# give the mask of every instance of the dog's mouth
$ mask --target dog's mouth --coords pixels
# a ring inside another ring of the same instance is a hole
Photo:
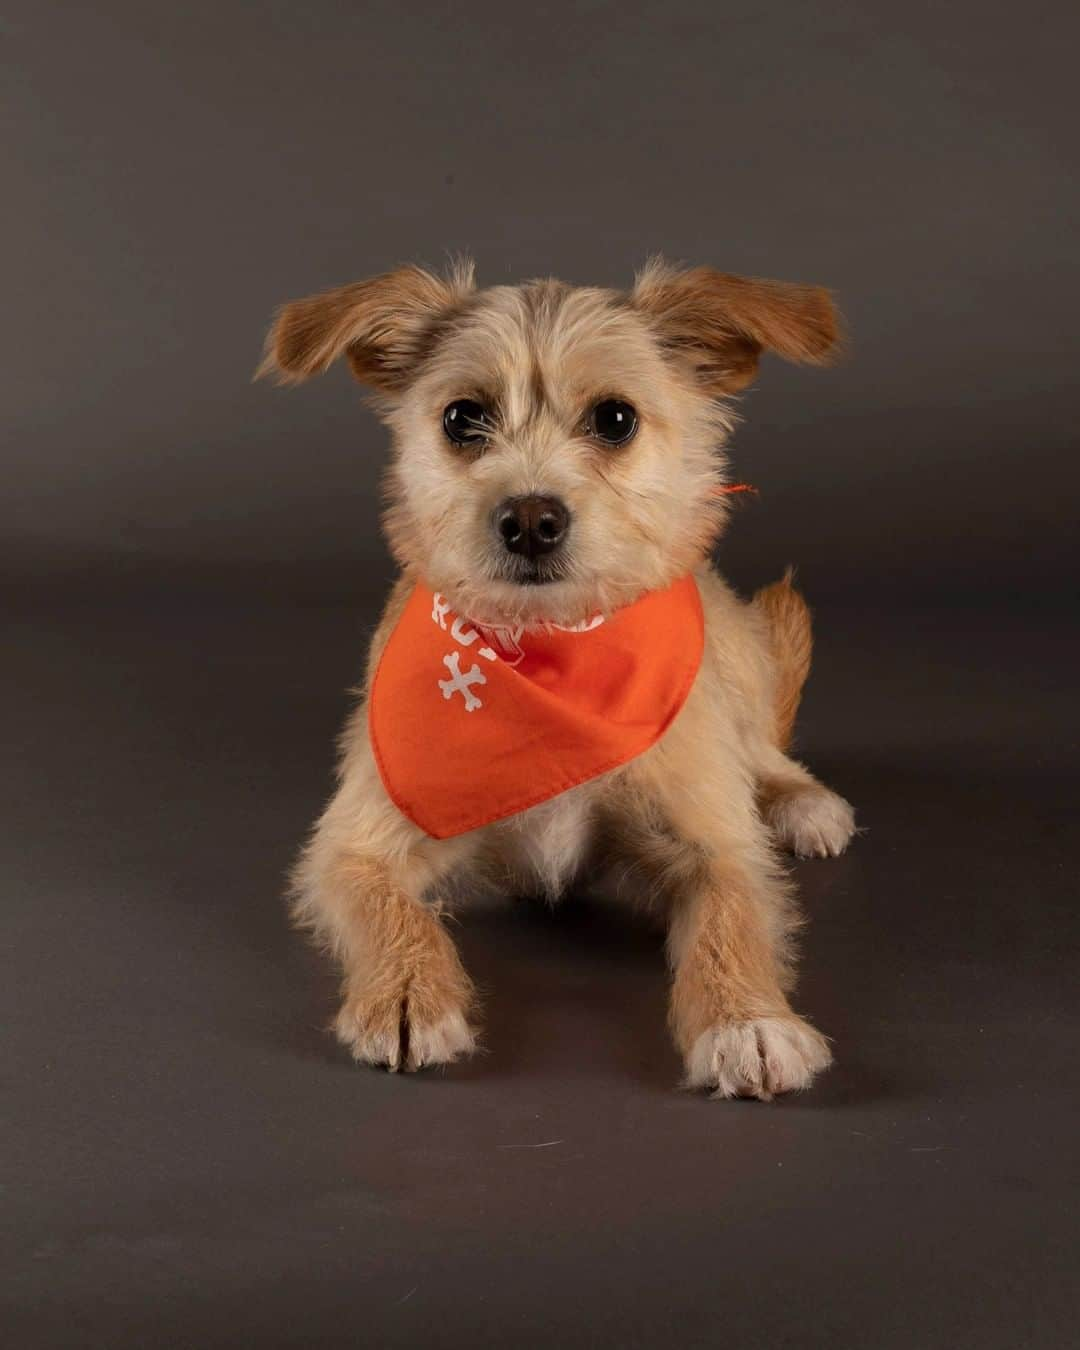
[[[504,567],[503,579],[511,584],[532,587],[552,584],[566,578],[565,569],[556,562],[539,558],[519,558]]]

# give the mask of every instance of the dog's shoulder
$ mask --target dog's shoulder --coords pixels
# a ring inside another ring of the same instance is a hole
[[[755,722],[771,702],[776,673],[767,618],[759,607],[742,599],[723,577],[708,563],[695,573],[703,607],[706,639],[702,670],[704,690],[711,690],[714,701],[728,703],[739,710],[738,720],[742,721],[749,714]]]
[[[715,569],[710,562],[695,571],[704,617],[706,640],[706,656],[725,665],[733,661],[759,660],[767,648],[767,624],[757,608],[740,597],[734,589]]]
[[[370,641],[367,660],[366,679],[368,687],[391,634],[399,621],[415,585],[415,578],[407,573],[401,573],[395,581],[384,606],[382,614]]]

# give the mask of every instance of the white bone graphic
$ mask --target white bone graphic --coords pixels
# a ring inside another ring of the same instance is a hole
[[[460,653],[456,651],[443,656],[443,662],[450,673],[451,679],[439,680],[438,684],[445,700],[450,700],[455,692],[461,693],[464,699],[466,712],[471,712],[483,706],[481,699],[471,692],[471,686],[487,683],[486,677],[475,663],[467,672],[462,673],[459,665]]]
[[[433,598],[432,620],[445,630],[447,626],[445,617],[450,609],[450,602],[444,599],[441,593],[434,593]]]

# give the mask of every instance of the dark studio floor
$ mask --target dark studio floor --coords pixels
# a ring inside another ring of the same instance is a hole
[[[288,930],[279,893],[289,859],[330,786],[331,744],[375,609],[286,599],[215,596],[204,588],[184,595],[27,592],[15,600],[3,644],[4,890],[10,958],[3,986],[6,1066],[5,1343],[11,1347],[482,1346],[980,1347],[1065,1347],[1076,1342],[1078,1076],[1075,641],[1052,613],[819,610],[820,653],[802,721],[801,752],[829,783],[856,802],[866,832],[844,859],[796,866],[808,922],[797,1005],[834,1038],[837,1064],[808,1096],[771,1105],[714,1103],[676,1091],[679,1066],[665,1034],[665,976],[658,937],[629,915],[572,899],[556,912],[522,903],[463,916],[459,943],[485,995],[486,1055],[441,1074],[400,1078],[354,1067],[322,1029],[334,1008],[334,974]]]

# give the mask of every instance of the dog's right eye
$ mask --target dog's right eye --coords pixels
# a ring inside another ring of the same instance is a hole
[[[482,442],[487,438],[489,425],[488,414],[484,406],[473,399],[459,399],[450,403],[445,409],[443,415],[443,428],[448,439],[456,445],[465,446],[474,446]]]

